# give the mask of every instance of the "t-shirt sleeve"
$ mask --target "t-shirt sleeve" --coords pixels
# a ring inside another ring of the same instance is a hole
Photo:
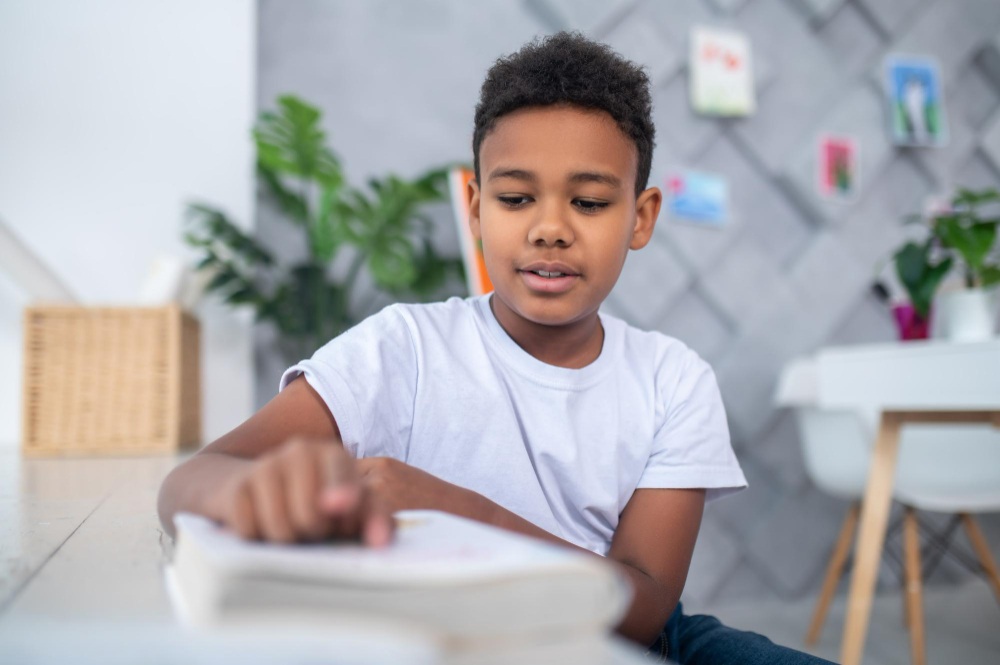
[[[683,368],[674,383],[673,390],[665,391],[662,420],[655,434],[651,453],[637,488],[707,488],[707,501],[744,489],[747,483],[731,445],[725,411],[714,373],[709,365],[692,351],[688,350],[680,361]]]
[[[402,460],[406,459],[413,414],[417,376],[417,361],[411,329],[400,306],[388,306],[322,346],[310,359],[302,361],[284,371],[280,381],[279,392],[300,374],[322,398],[336,420],[346,450],[355,457],[387,456]]]

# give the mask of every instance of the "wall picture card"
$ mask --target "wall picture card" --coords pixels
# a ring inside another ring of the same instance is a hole
[[[825,135],[820,137],[818,145],[817,191],[821,197],[834,200],[849,201],[855,199],[860,187],[860,164],[857,143],[853,138],[842,136]]]
[[[939,147],[947,144],[948,132],[939,69],[935,60],[931,57],[891,55],[884,60],[886,91],[889,104],[890,130],[892,140],[896,145],[916,147]]]
[[[720,116],[747,116],[755,111],[755,96],[750,44],[745,35],[737,31],[700,27],[694,27],[691,32],[690,75],[689,80],[692,108],[699,113]]]
[[[725,178],[714,174],[692,171],[685,171],[669,175],[666,184],[668,214],[671,220],[690,223],[702,226],[720,228],[729,222],[729,200],[728,183]]]
[[[486,269],[481,242],[472,236],[469,224],[470,213],[467,192],[469,184],[474,177],[474,170],[464,167],[455,167],[449,173],[449,187],[466,276],[467,287],[471,296],[477,296],[493,291],[493,286]]]

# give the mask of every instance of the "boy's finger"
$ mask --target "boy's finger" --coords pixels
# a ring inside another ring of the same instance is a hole
[[[349,483],[324,488],[321,492],[319,504],[326,515],[339,516],[355,513],[359,510],[361,502],[361,487],[356,483]]]
[[[340,446],[331,446],[322,451],[321,476],[322,488],[318,504],[326,515],[343,515],[357,512],[360,501],[360,490],[355,462]]]
[[[249,484],[243,483],[233,492],[228,511],[228,525],[244,539],[253,540],[259,538],[259,532],[256,521],[253,501]]]
[[[374,492],[369,490],[364,493],[363,505],[360,513],[362,537],[364,544],[370,547],[384,547],[391,542],[395,527],[395,521],[383,503]]]
[[[307,538],[315,540],[326,535],[326,521],[321,513],[317,500],[320,490],[320,473],[317,462],[317,456],[302,453],[289,455],[282,466],[284,484],[288,505],[288,512],[296,533]]]
[[[292,542],[296,539],[289,519],[283,479],[279,467],[274,464],[267,464],[257,470],[251,484],[255,512],[261,533],[266,540],[277,542]]]
[[[385,513],[379,513],[368,516],[364,526],[363,539],[366,546],[378,548],[386,546],[390,544],[392,540],[395,528],[395,523],[392,517]]]
[[[359,512],[362,506],[362,491],[358,477],[356,461],[340,446],[331,446],[324,451],[325,462],[322,466],[323,470],[323,488],[320,493],[318,504],[325,518],[329,520],[331,535],[336,537],[357,538],[360,532]]]

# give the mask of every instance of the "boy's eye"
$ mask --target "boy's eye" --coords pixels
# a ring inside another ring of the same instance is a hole
[[[521,195],[503,195],[497,197],[501,204],[509,208],[518,208],[523,206],[530,202],[531,198]]]
[[[572,204],[584,213],[595,213],[607,207],[609,203],[605,201],[601,201],[586,199],[575,199]]]

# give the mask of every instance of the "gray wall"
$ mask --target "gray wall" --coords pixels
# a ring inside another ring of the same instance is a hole
[[[565,28],[581,30],[646,65],[653,81],[658,143],[652,176],[657,183],[674,164],[723,173],[730,181],[735,219],[724,232],[660,223],[652,245],[633,255],[606,308],[642,327],[661,330],[685,340],[715,366],[726,402],[735,446],[752,486],[744,495],[709,506],[685,596],[695,606],[741,596],[796,597],[814,592],[846,506],[814,489],[804,473],[793,419],[771,405],[777,372],[787,360],[822,346],[892,340],[895,334],[887,312],[867,294],[876,262],[902,238],[901,215],[920,209],[925,196],[953,182],[973,186],[997,182],[1000,165],[1000,0],[597,0],[302,2],[260,1],[258,104],[269,107],[276,94],[293,91],[323,105],[331,138],[355,180],[389,171],[407,174],[451,160],[469,161],[473,108],[483,74],[494,59],[537,35]],[[695,24],[735,26],[749,34],[754,51],[759,109],[745,121],[699,118],[688,109],[686,60],[688,31]],[[940,60],[950,119],[951,143],[940,150],[900,150],[887,143],[879,64],[887,52],[929,53]],[[821,130],[849,133],[860,139],[863,189],[856,203],[833,206],[813,195],[815,139]],[[258,402],[273,396],[279,363],[267,349],[265,336],[260,343]],[[257,214],[260,234],[281,243],[280,230],[265,207]],[[963,575],[945,563],[930,581],[949,584]],[[441,245],[455,249],[454,233],[444,210]],[[986,520],[992,542],[1000,544],[1000,522]]]

